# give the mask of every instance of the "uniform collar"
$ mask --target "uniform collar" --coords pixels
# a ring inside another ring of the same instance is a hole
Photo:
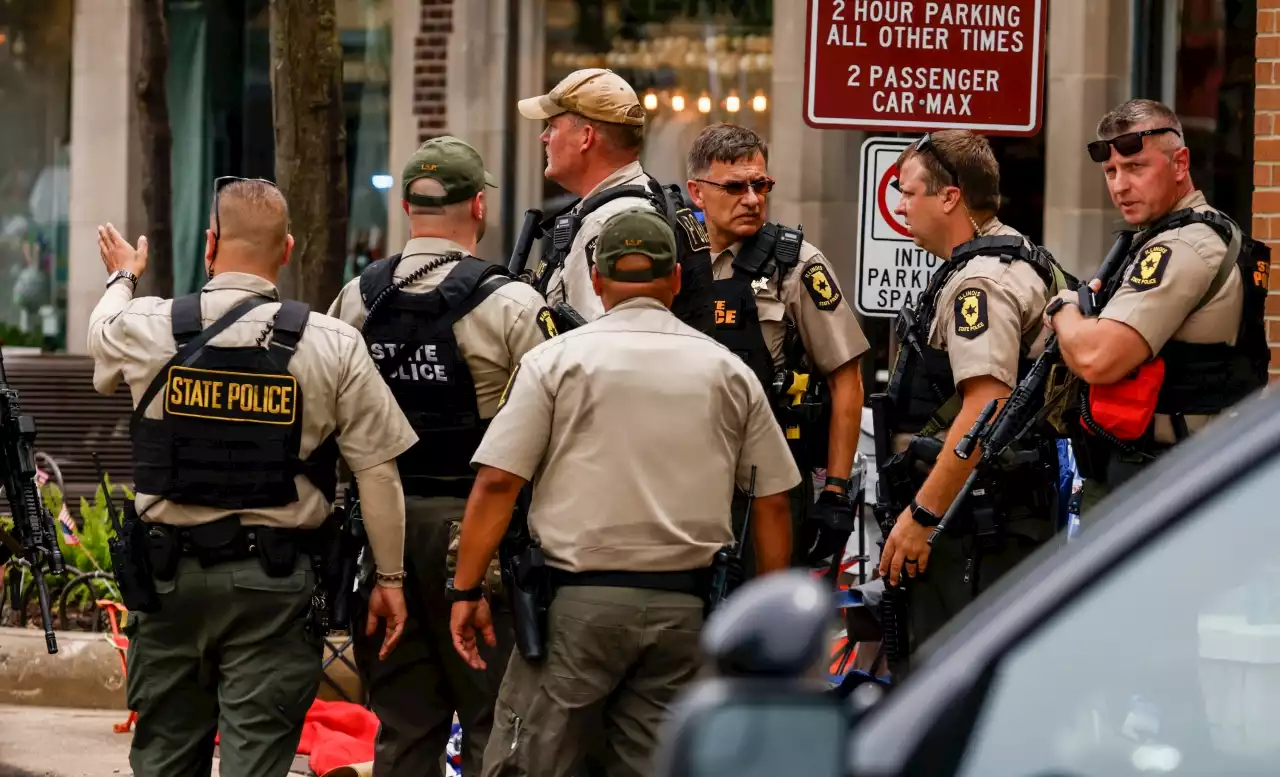
[[[616,170],[604,179],[581,199],[584,201],[593,195],[605,190],[625,183],[644,174],[643,168],[639,161],[634,161]]]
[[[983,237],[996,234],[1004,225],[997,217],[993,216],[977,230],[976,237]]]
[[[609,311],[605,315],[628,310],[634,310],[651,309],[667,311],[669,310],[666,305],[654,298],[642,296],[630,298],[621,302],[616,305]]]
[[[260,276],[239,272],[223,272],[216,275],[203,286],[201,293],[232,290],[267,296],[274,300],[280,300],[279,292],[274,284]]]
[[[442,255],[451,252],[456,252],[465,255],[470,255],[469,251],[459,244],[449,239],[437,237],[419,237],[409,239],[401,253],[402,257],[421,254]]]
[[[734,243],[722,251],[712,254],[712,263],[716,262],[722,256],[726,256],[731,259],[733,257],[737,256],[741,250],[743,244],[742,240]]]
[[[1193,208],[1206,205],[1207,202],[1202,190],[1194,189],[1179,200],[1173,207],[1171,211],[1172,212],[1188,208]]]

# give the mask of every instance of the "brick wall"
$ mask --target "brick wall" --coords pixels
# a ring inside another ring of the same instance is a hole
[[[452,30],[453,0],[421,0],[422,11],[419,32],[415,43],[414,96],[413,111],[417,119],[418,143],[447,133],[446,87],[447,79],[446,60],[449,37]]]
[[[1270,279],[1271,295],[1268,299],[1267,312],[1268,339],[1272,348],[1271,373],[1273,381],[1280,380],[1280,0],[1258,0],[1256,54],[1255,128],[1255,158],[1252,233],[1255,238],[1267,241],[1273,252]]]

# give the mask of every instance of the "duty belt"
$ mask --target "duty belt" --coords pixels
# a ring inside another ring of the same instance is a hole
[[[712,583],[713,569],[709,567],[695,570],[660,572],[616,571],[617,570],[573,572],[549,567],[551,585],[554,590],[566,586],[592,586],[633,588],[684,593],[702,597],[708,593]]]
[[[181,557],[195,557],[204,569],[222,563],[257,557],[269,575],[284,576],[292,573],[299,554],[313,555],[324,551],[318,547],[324,533],[320,530],[283,529],[274,527],[241,525],[239,515],[232,515],[214,522],[193,526],[176,526],[160,523],[150,523],[147,528],[152,562],[156,577],[161,580],[172,580]]]

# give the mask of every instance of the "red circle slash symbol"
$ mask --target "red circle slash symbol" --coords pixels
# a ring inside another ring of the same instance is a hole
[[[908,229],[889,208],[887,202],[887,192],[890,183],[897,178],[898,170],[895,163],[887,168],[878,185],[876,194],[877,204],[881,217],[888,225],[893,230],[904,237],[911,238],[911,233]]]

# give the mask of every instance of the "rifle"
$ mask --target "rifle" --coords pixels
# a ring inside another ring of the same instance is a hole
[[[36,587],[48,654],[58,653],[45,573],[62,574],[65,570],[52,515],[42,502],[35,479],[37,472],[34,454],[35,418],[21,413],[17,391],[9,386],[4,368],[3,355],[0,351],[0,444],[2,448],[3,483],[13,520],[13,538],[0,529],[0,541],[27,562]]]
[[[901,507],[905,503],[898,492],[898,471],[890,469],[891,452],[889,415],[891,402],[887,393],[880,392],[870,396],[869,401],[873,416],[875,451],[878,476],[874,512],[883,536],[878,543],[881,552],[895,524]],[[890,673],[895,680],[901,680],[909,670],[910,642],[907,578],[903,573],[897,586],[892,586],[886,578],[879,611],[883,647]]]
[[[746,498],[745,516],[740,538],[735,536],[733,544],[719,548],[714,557],[712,585],[708,601],[708,611],[713,610],[726,599],[731,591],[743,579],[742,558],[754,503],[757,466],[751,466],[749,487]]]
[[[529,208],[525,212],[521,229],[508,262],[507,268],[511,275],[518,277],[521,281],[537,287],[537,273],[525,269],[535,240],[541,239],[546,234],[542,224],[544,214],[540,209]],[[556,329],[561,332],[575,329],[586,324],[586,320],[572,307],[562,300],[550,306]],[[551,268],[545,269],[546,277],[550,276]],[[545,288],[538,288],[539,292],[545,295]]]
[[[1050,406],[1036,407],[1036,401],[1043,399],[1045,385],[1052,367],[1060,361],[1060,347],[1055,334],[1047,339],[1045,348],[1025,377],[1017,385],[997,413],[998,399],[988,402],[969,431],[958,441],[955,451],[957,457],[967,460],[979,442],[983,446],[980,458],[929,538],[930,547],[954,517],[971,491],[980,474],[996,463],[1011,465],[1033,456],[1035,452],[1015,453],[1011,447],[1034,429]],[[1084,283],[1077,289],[1082,313],[1093,316],[1105,302],[1104,295],[1128,250],[1134,233],[1123,230],[1119,235],[1101,265],[1094,279],[1102,282],[1102,292],[1095,293]]]
[[[329,593],[333,598],[331,607],[330,630],[353,630],[350,620],[352,598],[356,588],[362,552],[367,540],[357,488],[354,483],[346,489],[344,500],[345,511],[340,524],[336,541],[330,555],[330,567],[335,576],[333,589]]]

